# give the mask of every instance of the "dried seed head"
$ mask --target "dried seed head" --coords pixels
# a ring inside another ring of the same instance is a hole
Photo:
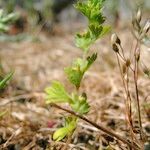
[[[141,9],[138,9],[136,16],[137,23],[138,21],[140,23],[142,16]]]
[[[121,42],[117,35],[114,33],[113,35],[112,33],[111,39],[111,43],[112,45],[117,43],[118,44],[119,44],[120,46]]]
[[[117,45],[115,43],[114,45],[113,43],[112,48],[117,54],[119,51],[119,49]]]
[[[129,67],[131,63],[130,59],[127,59],[126,62],[126,67]]]
[[[145,26],[143,28],[143,33],[145,33],[145,34],[149,31],[150,27],[150,20],[148,20],[145,24]]]
[[[150,70],[148,68],[144,68],[143,70],[144,74],[147,74],[145,75],[150,76]]]

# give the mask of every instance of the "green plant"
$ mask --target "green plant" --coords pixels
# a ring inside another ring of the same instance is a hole
[[[16,20],[16,18],[19,16],[15,13],[11,13],[7,15],[6,15],[2,9],[0,11],[0,33],[6,32],[9,28],[9,24]],[[8,73],[5,77],[1,77],[3,78],[0,80],[0,89],[3,89],[6,85],[7,82],[12,78],[13,74],[13,72]]]
[[[9,26],[8,25],[14,21],[17,17],[18,16],[14,13],[13,13],[6,15],[3,10],[0,10],[0,33],[5,32],[9,29]],[[11,80],[14,73],[12,70],[11,72],[7,74],[7,75],[3,77],[4,76],[0,76],[1,77],[0,82],[0,90],[4,89],[6,87],[7,83],[7,82]],[[6,114],[6,110],[5,112],[0,112],[0,117],[1,117]]]
[[[87,100],[86,92],[81,94],[79,92],[80,85],[85,73],[89,69],[96,59],[98,54],[94,53],[91,56],[89,55],[90,47],[93,43],[104,35],[110,30],[110,26],[104,26],[103,24],[105,20],[105,18],[102,13],[103,6],[104,0],[88,0],[84,2],[78,2],[75,6],[75,8],[79,10],[82,14],[86,16],[88,20],[88,27],[85,32],[76,34],[75,41],[76,46],[82,50],[83,51],[83,55],[81,58],[77,58],[73,63],[71,66],[65,68],[64,70],[67,76],[69,81],[75,86],[75,90],[71,94],[66,91],[64,87],[60,82],[56,81],[52,83],[51,87],[46,88],[46,95],[47,93],[46,102],[47,104],[58,103],[66,103],[70,106],[73,111],[81,115],[81,116],[86,114],[90,111],[90,106]],[[78,120],[78,116],[71,115],[65,118],[65,123],[64,127],[61,128],[56,131],[53,136],[53,139],[58,141],[71,134],[72,134],[75,129],[77,125]]]
[[[75,38],[75,42],[76,46],[80,48],[83,52],[83,56],[75,60],[71,66],[64,69],[69,81],[74,85],[75,89],[71,94],[67,92],[63,85],[60,82],[56,81],[52,83],[51,87],[46,88],[46,103],[51,105],[59,109],[61,109],[71,114],[65,118],[65,125],[54,133],[53,138],[54,140],[58,141],[62,140],[66,136],[70,137],[76,128],[78,120],[81,119],[87,122],[95,127],[112,136],[116,138],[126,144],[127,144],[130,149],[139,150],[144,148],[143,143],[144,138],[142,129],[140,109],[139,102],[138,77],[138,66],[140,58],[139,47],[141,41],[143,36],[137,38],[137,42],[136,46],[134,50],[134,54],[133,65],[131,59],[126,58],[124,50],[121,45],[121,41],[116,34],[113,34],[111,39],[112,47],[117,57],[118,64],[120,71],[126,96],[126,103],[125,103],[127,115],[127,119],[129,126],[131,135],[131,139],[128,140],[108,129],[91,121],[84,116],[89,112],[90,106],[87,100],[86,92],[80,94],[79,89],[84,75],[97,58],[97,54],[95,53],[89,55],[90,50],[90,46],[98,39],[110,30],[110,27],[103,25],[105,18],[102,14],[102,11],[104,0],[88,0],[83,2],[78,2],[75,6],[81,13],[87,17],[88,21],[88,28],[82,33],[77,33]],[[129,71],[133,72],[133,77],[135,88],[135,93],[137,108],[140,131],[141,140],[138,140],[134,133],[133,128],[134,130],[133,124],[132,107],[131,105],[132,101],[131,92],[129,88]],[[147,24],[141,28],[140,34],[145,36],[149,29],[149,27]],[[71,110],[69,109],[65,109],[56,103],[66,103],[70,106]],[[140,16],[137,15],[135,20],[140,22]],[[121,66],[123,61],[123,67]],[[125,77],[126,74],[127,80]]]
[[[0,9],[0,33],[8,31],[9,27],[9,23],[10,24],[15,21],[18,17],[19,16],[15,13],[11,13],[6,15],[2,9]]]

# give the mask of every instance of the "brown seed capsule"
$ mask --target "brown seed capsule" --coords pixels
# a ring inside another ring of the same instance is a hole
[[[124,75],[127,71],[127,67],[125,63],[122,67],[122,71]]]
[[[117,43],[118,44],[119,44],[120,46],[121,42],[117,35],[114,33],[113,35],[112,33],[111,39],[111,43],[112,45]]]
[[[145,75],[150,76],[150,70],[148,68],[144,68],[143,70],[144,74],[147,74]]]
[[[119,49],[117,45],[115,43],[114,45],[113,43],[112,48],[117,54],[119,51]]]
[[[126,62],[126,66],[129,67],[131,63],[130,59],[127,59]]]
[[[138,23],[139,22],[140,23],[142,15],[141,10],[139,8],[136,15],[136,19]]]

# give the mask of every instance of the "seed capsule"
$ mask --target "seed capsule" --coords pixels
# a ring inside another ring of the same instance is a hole
[[[125,74],[127,71],[127,67],[125,63],[122,67],[123,74]]]
[[[119,49],[117,45],[115,43],[114,45],[113,43],[112,48],[117,54],[119,51]]]
[[[112,33],[111,39],[111,43],[112,45],[117,43],[118,44],[119,44],[120,46],[121,42],[117,35],[114,33],[113,35]]]
[[[148,68],[144,68],[143,70],[144,74],[147,74],[145,75],[150,76],[150,70]]]
[[[129,67],[131,63],[130,59],[127,59],[126,62],[126,67]]]

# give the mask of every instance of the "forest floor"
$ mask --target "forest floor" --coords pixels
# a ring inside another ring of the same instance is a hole
[[[5,111],[6,113],[0,119],[0,149],[17,150],[41,150],[46,148],[51,150],[60,149],[65,145],[66,139],[60,142],[54,142],[52,139],[52,134],[58,127],[62,126],[66,112],[50,107],[45,104],[45,98],[44,89],[49,86],[53,80],[60,80],[70,92],[74,89],[69,83],[64,73],[64,67],[69,66],[76,57],[80,56],[82,52],[74,46],[74,33],[60,31],[54,35],[46,35],[42,33],[34,35],[39,40],[31,41],[27,40],[19,42],[0,42],[0,53],[1,63],[4,71],[8,72],[13,69],[15,71],[13,79],[5,90],[1,92],[0,105],[0,112]],[[82,83],[80,91],[86,91],[91,108],[86,118],[88,118],[96,123],[112,129],[116,133],[129,139],[130,135],[126,120],[124,98],[125,94],[115,55],[111,48],[110,41],[110,34],[109,34],[95,44],[91,49],[98,53],[98,58],[94,65],[86,74]],[[70,143],[68,149],[81,150],[98,150],[103,149],[110,145],[111,148],[116,150],[127,149],[125,145],[119,141],[98,130],[85,122],[80,120]],[[149,78],[145,76],[143,72],[139,70],[139,78],[138,82],[140,97],[140,102],[142,117],[142,123],[145,133],[150,137],[150,117],[149,119],[150,110],[144,107],[150,99],[150,97],[146,98],[148,96],[150,89],[150,82]],[[134,48],[135,44],[135,40],[131,34],[129,29],[123,28],[116,31],[118,33],[126,52],[126,56],[129,56],[130,50]],[[150,66],[150,62],[149,58],[150,54],[147,47],[143,46],[141,48],[142,52],[141,57],[145,64]],[[134,84],[131,79],[130,89],[132,94],[133,102],[133,117],[137,118],[137,115],[136,109]],[[139,137],[137,120],[136,118],[134,121],[135,133]],[[66,104],[62,106],[67,108]]]

